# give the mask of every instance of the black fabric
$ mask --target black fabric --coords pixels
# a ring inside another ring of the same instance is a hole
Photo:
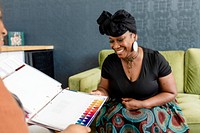
[[[126,11],[124,10],[119,10],[113,15],[107,11],[103,11],[99,18],[98,17],[97,22],[99,25],[99,30],[102,35],[104,34],[115,37],[121,36],[123,34],[127,31],[129,31],[136,34],[137,32],[136,27],[136,23],[134,17]]]
[[[102,77],[108,79],[110,84],[109,88],[110,92],[109,91],[111,97],[119,98],[119,99],[128,97],[138,99],[146,99],[152,96],[157,94],[159,91],[159,87],[158,78],[161,77],[165,76],[171,73],[171,68],[168,63],[165,59],[158,51],[154,51],[146,48],[143,48],[144,53],[144,57],[143,58],[141,72],[137,80],[133,82],[130,81],[126,75],[124,71],[122,66],[121,61],[115,53],[112,54],[107,57],[104,62],[102,68]]]

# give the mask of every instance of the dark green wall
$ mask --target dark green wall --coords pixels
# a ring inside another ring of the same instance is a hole
[[[54,53],[55,75],[56,79],[63,84],[63,88],[67,86],[67,78],[72,75],[91,68],[98,66],[97,55],[100,49],[110,48],[106,37],[99,34],[96,20],[103,10],[107,10],[113,13],[119,9],[125,9],[135,16],[137,23],[139,39],[139,44],[143,46],[158,50],[184,50],[190,47],[200,47],[199,41],[200,39],[200,0],[2,0],[2,2],[4,13],[4,19],[8,31],[25,31],[25,41],[26,45],[40,45],[52,44],[55,46]]]

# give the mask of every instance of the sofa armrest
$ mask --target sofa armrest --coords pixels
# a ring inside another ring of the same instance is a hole
[[[97,86],[100,80],[101,72],[102,71],[98,68],[92,68],[94,69],[90,69],[74,75],[70,76],[68,80],[69,89],[72,90],[74,90],[84,92],[89,92],[93,90],[97,89]]]

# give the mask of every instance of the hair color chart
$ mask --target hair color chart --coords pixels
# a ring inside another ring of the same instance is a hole
[[[106,100],[107,98],[106,96],[102,96],[92,95],[88,94],[88,93],[71,91],[66,89],[62,90],[57,96],[32,118],[31,119],[32,122],[37,122],[35,123],[41,124],[47,127],[60,131],[66,128],[68,125],[73,124],[79,124],[85,126],[90,126],[90,125],[99,111]]]

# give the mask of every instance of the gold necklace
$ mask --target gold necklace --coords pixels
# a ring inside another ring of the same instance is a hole
[[[137,58],[139,54],[139,49],[137,53],[134,57],[129,57],[124,60],[127,62],[128,69],[131,69],[132,67],[132,62]]]

